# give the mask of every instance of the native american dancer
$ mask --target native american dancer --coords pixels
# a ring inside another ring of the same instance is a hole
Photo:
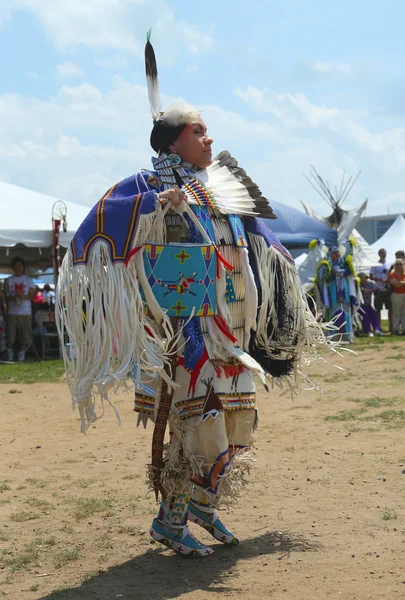
[[[334,246],[329,249],[325,258],[320,261],[317,268],[316,281],[317,305],[323,312],[325,320],[333,320],[336,329],[330,331],[330,335],[339,336],[344,341],[352,342],[354,337],[353,328],[353,323],[356,318],[362,299],[358,280],[357,280],[353,264],[353,253],[355,246],[355,241],[349,238],[341,248]]]
[[[258,422],[254,378],[255,374],[267,389],[275,381],[297,387],[303,352],[325,342],[325,338],[308,307],[292,257],[259,217],[276,218],[266,198],[227,151],[212,159],[212,141],[199,112],[186,104],[176,104],[164,112],[160,111],[156,62],[150,41],[146,45],[147,81],[154,123],[150,142],[156,153],[152,170],[143,170],[113,186],[99,201],[79,229],[64,260],[59,280],[57,318],[60,335],[69,335],[71,352],[63,354],[74,405],[79,407],[83,431],[96,420],[95,397],[109,401],[107,393],[131,376],[135,384],[135,410],[139,412],[138,423],[154,422],[149,484],[162,499],[158,515],[152,525],[151,536],[181,554],[203,557],[214,552],[188,532],[188,520],[205,528],[215,539],[230,545],[238,544],[237,537],[224,526],[215,509],[221,499],[227,503],[240,493],[251,464],[251,439]],[[164,454],[162,444],[167,422],[171,440]]]

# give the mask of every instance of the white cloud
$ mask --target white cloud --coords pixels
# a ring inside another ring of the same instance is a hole
[[[272,115],[285,125],[290,126],[307,127],[305,126],[316,127],[327,122],[333,121],[339,114],[339,110],[335,108],[329,108],[312,104],[303,93],[293,94],[289,92],[280,93],[276,93],[267,88],[260,90],[252,86],[248,86],[244,91],[239,87],[235,89],[235,94],[249,106],[259,112]]]
[[[82,77],[85,73],[79,66],[72,62],[65,62],[56,66],[56,71],[58,76],[63,79],[67,78],[76,77]]]
[[[208,51],[212,48],[214,44],[213,37],[213,27],[207,32],[200,32],[196,27],[185,22],[180,22],[178,26],[180,28],[183,38],[185,41],[188,48],[192,53],[197,54],[203,52]]]
[[[146,34],[149,24],[153,24],[154,36],[157,46],[167,49],[168,40],[170,40],[170,52],[164,52],[164,60],[170,62],[180,47],[184,45],[193,53],[205,52],[213,46],[212,30],[200,31],[195,25],[183,20],[176,20],[166,0],[101,0],[84,2],[80,0],[10,0],[9,12],[13,9],[24,9],[35,14],[50,39],[57,49],[62,52],[82,45],[93,48],[106,48],[125,53],[134,53],[141,56],[143,52]]]
[[[353,85],[354,86],[358,85],[360,90],[365,91],[365,84],[367,81],[367,92],[376,84],[376,80],[381,78],[384,72],[381,62],[375,61],[357,61],[352,63],[336,62],[331,62],[318,60],[309,62],[298,61],[293,64],[293,79],[303,82],[308,81],[321,81],[324,83],[328,81],[333,81],[343,86]]]
[[[352,65],[345,63],[337,63],[314,61],[308,65],[308,68],[316,73],[326,73],[331,74],[335,73],[347,75],[352,75],[353,71]]]
[[[297,62],[294,66],[294,74],[300,78],[309,78],[318,79],[336,77],[344,78],[353,77],[358,71],[360,66],[347,63],[335,62],[314,61],[310,62]]]
[[[314,104],[302,94],[268,92],[251,87],[238,93],[256,112],[247,117],[213,104],[202,106],[203,116],[214,139],[214,153],[227,148],[257,182],[268,197],[298,207],[302,199],[323,214],[329,211],[326,205],[318,198],[303,177],[312,163],[331,184],[340,181],[342,169],[354,174],[362,167],[363,173],[347,204],[356,206],[368,195],[374,212],[384,212],[384,208],[378,210],[378,202],[389,194],[402,200],[401,192],[405,187],[405,126],[371,128],[365,115]],[[55,97],[44,100],[13,94],[0,95],[0,179],[73,201],[93,205],[105,190],[115,182],[139,170],[150,166],[149,138],[151,123],[145,86],[131,83],[116,76],[106,92],[87,82],[76,85],[62,85]],[[164,97],[165,107],[178,98]]]

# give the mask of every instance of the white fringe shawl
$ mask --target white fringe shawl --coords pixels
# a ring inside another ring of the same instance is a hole
[[[139,258],[132,259],[126,268],[123,263],[112,263],[108,246],[102,241],[97,241],[93,247],[86,265],[74,266],[71,248],[66,254],[61,267],[57,288],[56,319],[68,383],[72,396],[73,407],[78,406],[81,418],[81,427],[83,432],[103,414],[105,400],[109,401],[108,390],[115,390],[126,381],[134,364],[138,366],[137,372],[157,372],[172,388],[177,386],[165,372],[164,368],[169,362],[170,353],[176,338],[169,319],[162,313],[159,326],[144,314],[144,305],[138,280]],[[160,210],[155,213],[142,217],[133,246],[144,244],[146,235],[149,241],[164,242],[164,222]],[[102,414],[97,416],[95,407],[97,394],[101,397]],[[66,335],[70,343],[69,352],[64,343]],[[151,224],[155,234],[151,237]]]
[[[333,350],[338,344],[325,335],[325,330],[335,329],[332,323],[321,324],[317,322],[309,307],[306,295],[301,284],[297,269],[272,246],[268,247],[262,236],[251,233],[247,233],[255,259],[262,295],[261,303],[259,307],[256,334],[258,343],[271,358],[282,360],[294,358],[295,366],[293,373],[277,383],[282,385],[283,381],[290,387],[291,391],[295,391],[299,388],[298,379],[299,374],[303,375],[307,383],[311,383],[309,377],[304,373],[303,368],[320,357],[316,349],[322,347],[328,347]],[[293,315],[293,322],[288,324],[285,338],[278,328],[276,307],[274,301],[277,291],[277,263],[281,266],[284,283],[287,290],[286,298],[288,314]],[[271,319],[273,326],[273,334],[268,335],[267,326]],[[277,330],[278,336],[277,341],[273,339]]]

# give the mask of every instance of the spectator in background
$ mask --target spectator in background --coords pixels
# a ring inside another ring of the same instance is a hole
[[[389,268],[386,259],[386,250],[382,248],[378,251],[379,261],[377,265],[370,268],[370,279],[376,283],[376,288],[374,294],[374,307],[377,313],[379,324],[379,329],[381,329],[381,311],[384,306],[388,310],[389,326],[391,331],[392,327],[391,295],[391,293],[388,284],[388,278]]]
[[[41,305],[44,304],[44,299],[43,294],[39,286],[35,284],[34,291],[31,302],[32,301],[33,304]]]
[[[55,293],[51,288],[50,284],[45,284],[43,290],[43,297],[44,301],[48,306],[50,309],[54,307],[55,301]]]
[[[381,330],[376,310],[373,308],[371,300],[376,288],[376,282],[370,281],[366,273],[360,272],[358,276],[360,280],[360,288],[363,298],[363,302],[360,307],[359,314],[362,321],[363,331],[368,337],[379,336],[383,336],[384,334]],[[373,329],[374,333],[370,330]]]
[[[405,335],[405,262],[401,259],[397,259],[394,264],[394,271],[389,273],[389,282],[393,290],[391,295],[392,305],[392,314],[393,334],[399,335],[400,331],[399,331],[402,326],[402,335]]]
[[[403,250],[399,250],[395,252],[395,260],[399,259],[405,261],[405,253]],[[395,262],[391,265],[390,269],[390,273],[392,271],[394,271],[395,263]],[[390,290],[391,292],[393,291],[391,290]]]
[[[7,345],[6,347],[6,332],[5,315],[6,309],[5,296],[3,291],[0,287],[0,357],[6,352]]]
[[[6,332],[7,336],[7,360],[14,361],[14,346],[17,345],[18,349],[18,361],[25,361],[25,352],[32,340],[32,309],[31,301],[34,291],[34,283],[32,279],[25,274],[25,263],[23,259],[16,257],[11,261],[11,266],[14,274],[10,277],[6,279],[4,288],[7,304]]]

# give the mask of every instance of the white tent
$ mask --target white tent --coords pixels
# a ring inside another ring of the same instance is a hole
[[[356,273],[364,272],[369,273],[371,267],[376,265],[379,260],[378,254],[367,242],[355,228],[352,232],[351,236],[355,239],[357,246],[353,256],[354,261],[354,265]]]
[[[390,263],[394,262],[395,256],[395,252],[399,250],[405,250],[405,220],[401,213],[399,214],[395,221],[383,236],[370,246],[377,253],[380,248],[385,248],[387,252],[387,262]]]
[[[18,255],[25,259],[27,263],[38,268],[45,268],[52,265],[53,228],[52,221],[53,212],[58,211],[66,212],[67,232],[60,231],[59,243],[61,248],[67,248],[75,232],[88,213],[91,208],[70,202],[62,202],[56,198],[0,181],[0,269],[8,267],[12,257]]]
[[[294,261],[297,268],[298,269],[303,264],[306,259],[308,255],[308,253],[302,253],[302,254],[295,258]]]

